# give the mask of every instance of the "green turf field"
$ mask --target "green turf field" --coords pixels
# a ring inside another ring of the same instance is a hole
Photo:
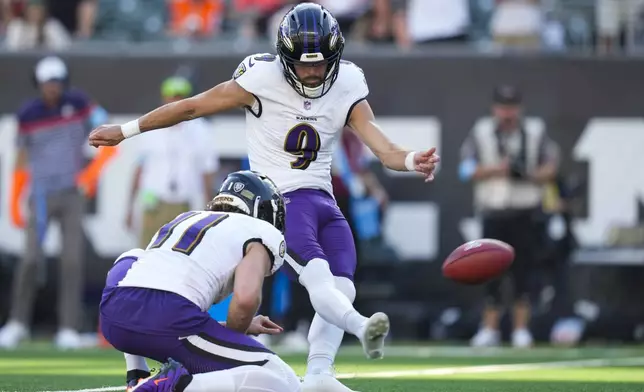
[[[543,348],[528,350],[499,349],[473,350],[463,347],[430,347],[409,345],[390,347],[384,360],[368,361],[361,356],[357,348],[349,347],[342,350],[337,366],[338,375],[353,389],[365,392],[427,391],[446,392],[491,391],[498,392],[557,392],[561,391],[600,392],[644,391],[644,348],[592,348],[568,350]],[[64,391],[103,392],[124,390],[124,363],[120,354],[112,350],[87,350],[70,353],[59,353],[46,344],[32,344],[14,352],[0,352],[0,391]],[[301,355],[282,355],[299,374],[303,373],[305,357]]]

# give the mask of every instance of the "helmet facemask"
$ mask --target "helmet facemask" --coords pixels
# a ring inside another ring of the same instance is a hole
[[[311,54],[303,53],[300,60],[293,60],[284,56],[280,56],[280,60],[284,68],[284,73],[287,81],[302,97],[313,99],[318,98],[326,94],[330,89],[338,77],[339,68],[342,49],[329,59],[325,59],[321,53],[313,53]],[[306,86],[300,79],[297,74],[295,67],[296,65],[304,67],[311,66],[315,66],[326,63],[326,68],[323,81],[318,86],[312,87]]]
[[[284,234],[285,230],[285,208],[283,199],[280,192],[275,187],[275,192],[272,198],[261,200],[258,196],[255,200],[252,216],[265,221],[271,224]],[[273,183],[269,178],[268,180],[272,185]]]

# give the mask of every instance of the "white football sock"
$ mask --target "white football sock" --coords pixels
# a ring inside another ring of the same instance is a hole
[[[149,372],[149,368],[145,359],[145,358],[140,356],[124,353],[126,364],[126,371],[137,370],[141,370]]]
[[[360,314],[351,304],[352,311],[345,317],[346,329],[358,337],[361,334],[364,326],[369,319]],[[352,305],[356,296],[356,291],[354,283],[350,279],[343,277],[334,277],[335,284],[336,288],[348,298]]]
[[[193,375],[193,379],[183,392],[299,392],[299,382],[294,384],[288,382],[289,380],[281,377],[276,373],[262,367],[249,365],[231,369]]]
[[[307,363],[307,374],[311,374],[324,373],[332,370],[332,366],[343,338],[344,331],[334,325],[327,322],[317,313],[316,313],[309,330],[308,339],[310,345]],[[350,302],[354,301],[356,292],[353,282],[347,278],[341,277],[334,277],[335,284],[336,288],[346,296]]]
[[[326,321],[356,336],[360,336],[364,324],[368,320],[354,309],[351,302],[343,292],[339,290],[336,286],[334,278],[329,268],[328,261],[321,259],[312,259],[303,269],[299,277],[299,281],[307,290],[309,294],[311,303],[316,312]]]
[[[331,370],[336,355],[343,338],[344,334],[343,330],[327,322],[316,312],[308,333],[309,349],[306,374],[313,374],[324,373]]]

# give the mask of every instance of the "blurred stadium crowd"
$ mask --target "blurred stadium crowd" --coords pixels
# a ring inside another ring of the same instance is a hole
[[[636,47],[642,40],[644,0],[320,0],[320,2],[339,19],[343,33],[355,42],[391,43],[401,49],[437,43],[462,43],[557,51],[574,48],[595,49],[602,51]],[[228,39],[253,40],[273,37],[280,19],[286,9],[299,1],[287,0],[2,0],[0,11],[0,39],[9,50],[20,50],[41,47],[58,50],[89,41],[112,41],[143,42],[177,40],[222,41]]]

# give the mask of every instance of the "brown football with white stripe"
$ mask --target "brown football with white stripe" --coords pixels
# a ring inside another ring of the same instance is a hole
[[[447,258],[443,264],[442,268],[444,276],[457,282],[465,284],[480,284],[486,282],[502,275],[511,265],[515,256],[514,248],[505,242],[491,239],[481,239],[465,243],[454,250]]]

